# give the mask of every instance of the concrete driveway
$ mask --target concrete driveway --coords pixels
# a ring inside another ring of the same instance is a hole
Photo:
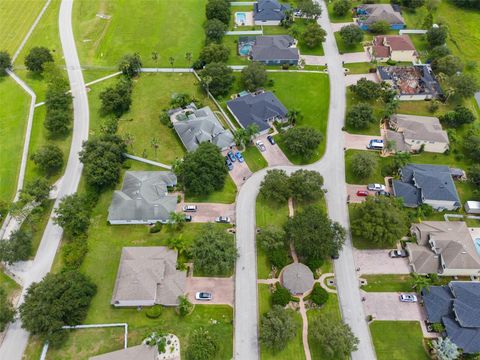
[[[382,140],[384,138],[381,136],[364,135],[350,134],[344,131],[345,141],[345,145],[347,149],[367,150],[367,146],[372,139],[378,140]]]
[[[360,203],[364,201],[365,201],[366,197],[362,196],[357,196],[356,194],[358,190],[364,190],[368,191],[366,185],[365,185],[346,184],[347,190],[347,194],[349,197],[349,202],[352,203]],[[369,191],[370,196],[371,195],[375,195],[373,193]]]
[[[255,141],[259,140],[262,141],[266,148],[266,151],[262,152],[261,153],[268,163],[268,166],[291,165],[291,163],[283,152],[277,144],[273,145],[267,140],[268,133],[255,139]]]
[[[202,223],[209,222],[214,222],[216,217],[221,216],[227,216],[231,218],[231,223],[235,223],[235,204],[229,204],[207,203],[183,203],[177,204],[177,212],[183,212],[183,205],[197,205],[197,212],[186,212],[184,213],[192,216],[192,222],[198,222]]]
[[[366,51],[361,52],[347,53],[341,55],[341,57],[342,61],[346,64],[351,63],[357,63],[370,62],[370,57]]]
[[[252,175],[252,173],[249,168],[246,162],[240,163],[237,159],[233,164],[233,168],[229,173],[229,174],[238,188]],[[223,155],[226,156],[228,152],[228,150],[227,150],[223,152]],[[237,150],[235,147],[232,151],[235,153]]]
[[[233,277],[227,278],[203,277],[187,277],[186,290],[188,300],[195,304],[225,304],[233,306],[234,298],[234,282]],[[209,292],[213,294],[213,299],[209,301],[201,301],[195,300],[195,296],[196,292]]]
[[[326,64],[326,58],[325,56],[305,55],[301,55],[300,57],[304,60],[306,65],[316,65],[325,66]]]
[[[352,85],[357,83],[361,78],[365,78],[372,81],[376,82],[380,82],[378,77],[376,73],[368,73],[364,74],[359,74],[345,75],[345,80],[346,86]]]
[[[331,23],[331,27],[333,32],[337,32],[341,30],[342,27],[349,25],[354,24],[354,22],[348,22],[344,23]]]
[[[362,250],[354,249],[354,257],[357,268],[360,268],[359,275],[364,274],[409,274],[411,271],[410,267],[408,263],[408,258],[389,258],[388,252],[392,249],[370,250]],[[393,250],[396,247],[392,247]]]

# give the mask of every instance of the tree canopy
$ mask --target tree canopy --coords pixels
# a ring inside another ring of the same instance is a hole
[[[215,42],[219,43],[222,39],[225,34],[225,32],[228,28],[226,24],[221,21],[217,19],[211,19],[206,22],[204,26],[205,34],[206,34],[207,42]]]
[[[11,234],[9,239],[7,240],[0,241],[0,260],[5,262],[11,265],[12,264],[19,261],[23,261],[28,259],[32,251],[32,234],[21,229],[18,229]]]
[[[302,202],[309,201],[314,201],[324,197],[324,193],[323,188],[324,180],[321,174],[315,171],[305,170],[301,169],[294,172],[290,175],[289,182],[290,187],[291,191],[291,195],[294,200]]]
[[[224,95],[228,93],[234,81],[233,70],[226,65],[222,63],[211,63],[206,65],[204,69],[200,74],[201,81],[203,86],[210,91],[213,96]]]
[[[285,203],[291,195],[291,190],[290,185],[289,178],[285,171],[277,169],[269,170],[268,169],[267,173],[261,183],[260,188],[260,194],[266,199],[271,200],[278,203]]]
[[[463,99],[473,96],[480,88],[478,83],[475,77],[471,76],[470,74],[462,73],[457,73],[449,78],[449,82],[453,88],[455,97]]]
[[[371,124],[375,122],[375,118],[373,112],[373,108],[369,104],[365,103],[358,103],[351,108],[347,113],[346,118],[346,124],[351,127],[355,129],[365,129]]]
[[[302,35],[302,40],[308,48],[313,48],[317,47],[321,45],[321,43],[325,41],[326,32],[320,25],[315,22],[308,25]]]
[[[44,69],[44,64],[48,62],[53,62],[54,60],[52,55],[49,49],[45,47],[33,47],[25,58],[25,62],[24,63],[27,69],[33,72],[37,73],[41,73]]]
[[[277,249],[281,249],[286,247],[285,238],[285,233],[282,228],[279,228],[271,225],[261,229],[256,238],[256,240],[259,245],[266,253],[277,250]]]
[[[445,122],[448,126],[453,127],[459,127],[465,124],[468,124],[474,122],[476,118],[472,111],[466,107],[461,105],[457,105],[457,107],[452,111],[450,111],[440,117],[441,121]]]
[[[12,65],[11,58],[8,52],[6,51],[0,51],[0,76],[2,76],[6,75],[6,70],[7,70],[11,69]]]
[[[200,60],[205,64],[207,64],[215,62],[219,62],[223,63],[227,61],[229,57],[230,53],[230,49],[224,45],[215,43],[210,43],[203,48],[200,54]],[[225,1],[221,0],[219,1]]]
[[[259,340],[268,348],[274,351],[278,351],[282,349],[295,337],[298,325],[299,324],[295,321],[293,309],[285,309],[278,305],[274,305],[270,311],[262,316],[260,323],[260,333]]]
[[[341,321],[336,319],[331,316],[324,314],[322,314],[316,318],[313,323],[310,331],[314,339],[318,341],[320,346],[327,356],[330,357],[340,356],[341,358],[348,357],[350,353],[356,351],[358,347],[359,341],[355,336],[349,326]]]
[[[444,45],[447,39],[448,31],[447,27],[445,26],[440,26],[438,27],[433,27],[428,30],[426,36],[429,47],[432,48]]]
[[[133,84],[131,80],[127,79],[121,79],[115,86],[107,88],[101,92],[99,96],[101,101],[101,107],[100,111],[104,116],[111,114],[119,118],[120,117],[129,110],[132,102],[131,97],[132,92],[133,88]]]
[[[252,62],[246,67],[241,71],[241,81],[245,88],[249,91],[254,91],[263,86],[264,86],[267,81],[267,74],[266,69],[264,65],[258,62]]]
[[[376,154],[369,152],[362,151],[357,153],[353,156],[351,165],[351,169],[354,175],[361,179],[366,179],[371,175],[378,165],[378,159]]]
[[[317,19],[321,14],[322,10],[320,4],[311,0],[299,0],[298,3],[297,8],[302,12],[303,16],[304,16],[311,19]]]
[[[8,299],[6,292],[3,287],[0,287],[0,332],[4,332],[6,325],[12,321],[14,317],[15,311],[12,305]]]
[[[119,64],[119,71],[121,71],[127,78],[131,78],[137,75],[142,67],[142,63],[140,55],[137,53],[133,53],[135,54],[127,54],[123,56]]]
[[[390,29],[390,24],[386,21],[384,20],[380,20],[375,22],[369,26],[369,31],[373,33],[380,34],[382,34],[388,32]]]
[[[446,56],[433,60],[431,64],[433,70],[437,73],[443,73],[449,76],[451,76],[463,70],[464,64],[460,58],[456,56],[452,55],[446,55]]]
[[[223,0],[209,0],[206,6],[206,17],[208,20],[217,19],[221,21],[225,24],[228,25],[230,21],[231,14],[230,9],[230,2]]]
[[[186,350],[186,354],[187,360],[209,360],[215,358],[219,351],[219,345],[218,340],[215,335],[205,328],[198,328],[193,331],[189,338],[188,345]]]
[[[313,156],[317,149],[323,139],[322,134],[314,128],[306,127],[294,127],[290,128],[282,135],[285,147],[292,155],[298,156],[304,159],[308,159]]]
[[[85,197],[76,193],[63,197],[59,205],[55,210],[55,216],[54,220],[56,224],[62,227],[67,236],[74,237],[85,235],[90,225],[90,215],[91,209]]]
[[[361,78],[356,84],[350,85],[349,89],[350,89],[355,96],[361,100],[368,101],[376,100],[382,95],[383,89],[382,85],[373,81],[369,80],[365,78]]]
[[[364,33],[358,26],[354,24],[350,24],[350,25],[343,26],[339,32],[342,39],[347,46],[352,46],[359,43],[363,40],[364,34]],[[335,4],[339,2],[341,3],[350,2],[347,0],[337,0]]]
[[[351,2],[348,0],[335,0],[333,4],[333,10],[336,16],[343,16],[347,14],[351,7]]]
[[[36,152],[31,155],[31,160],[37,165],[40,170],[48,175],[53,174],[58,171],[62,168],[64,163],[63,154],[62,150],[58,146],[54,144],[48,144],[39,148]]]

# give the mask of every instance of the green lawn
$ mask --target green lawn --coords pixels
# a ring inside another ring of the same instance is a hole
[[[54,199],[48,200],[45,206],[40,213],[36,221],[31,219],[32,214],[28,216],[26,220],[22,223],[21,228],[26,231],[32,233],[32,250],[30,258],[32,259],[34,258],[41,241],[43,234],[45,228],[48,222],[54,203]]]
[[[234,202],[237,194],[237,189],[235,184],[230,176],[227,176],[224,187],[221,191],[216,191],[207,196],[188,196],[184,199],[188,202],[196,202],[217,203],[221,203],[230,204]]]
[[[40,12],[45,3],[45,0],[32,0],[28,1],[6,0],[0,0],[0,35],[0,49],[8,51],[12,57],[26,35],[29,29]]]
[[[352,13],[351,11],[347,11],[346,15],[340,16],[336,15],[333,10],[333,6],[334,2],[328,2],[327,8],[328,10],[328,15],[331,23],[342,23],[351,22],[353,21],[352,17]]]
[[[378,164],[375,170],[370,177],[366,179],[362,179],[357,177],[351,170],[353,161],[356,154],[363,152],[363,150],[358,150],[350,149],[345,152],[346,182],[349,184],[365,184],[374,182],[375,183],[384,183],[384,178],[381,173],[382,167],[387,165],[392,161],[388,158],[382,157],[381,158],[377,152],[369,152],[373,155],[376,155],[378,160]]]
[[[364,63],[357,63],[345,64],[344,67],[348,69],[349,69],[348,75],[349,74],[362,74],[369,73],[369,69],[376,68],[376,65],[371,63],[366,62]]]
[[[266,313],[270,310],[272,306],[271,301],[271,293],[269,287],[269,285],[265,284],[258,284],[258,288],[259,308],[259,315],[260,317]]]
[[[22,154],[27,121],[30,98],[21,87],[16,84],[13,79],[7,76],[2,76],[0,79],[0,97],[1,101],[0,112],[0,132],[1,136],[0,145],[0,201],[9,202],[13,200],[15,193]]]
[[[388,274],[382,274],[380,275],[362,275],[361,277],[367,280],[367,285],[363,286],[362,285],[362,289],[368,292],[407,292],[412,291],[412,287],[410,283],[411,277],[410,275]]]
[[[364,38],[362,42],[355,44],[351,46],[346,45],[341,36],[339,32],[334,32],[334,36],[336,40],[338,49],[340,54],[347,53],[359,52],[363,52],[364,50],[363,46],[363,42],[372,40],[373,38],[372,34],[366,33],[364,34]]]
[[[183,0],[179,2],[172,2],[164,0],[150,1],[124,0],[119,1],[105,0],[75,1],[73,11],[74,33],[82,65],[90,65],[116,67],[120,59],[124,54],[137,52],[141,55],[144,66],[169,66],[169,57],[174,57],[176,66],[189,66],[188,61],[184,58],[187,52],[192,53],[193,59],[197,59],[204,42],[203,24],[205,20],[204,11],[206,0]],[[158,64],[152,60],[151,54],[155,50],[159,55]],[[99,12],[112,17],[109,19],[102,19],[96,16]]]
[[[249,145],[249,147],[248,145],[243,153],[242,153],[244,157],[247,164],[252,172],[256,172],[268,166],[267,162],[259,150],[255,145]]]
[[[18,291],[22,288],[13,280],[3,272],[3,268],[1,268],[0,271],[0,288],[4,289],[6,293],[8,298],[10,299],[14,296],[15,296]]]
[[[423,334],[419,323],[415,321],[375,321],[369,325],[378,360],[401,360],[408,359],[425,360],[430,359],[423,345]]]

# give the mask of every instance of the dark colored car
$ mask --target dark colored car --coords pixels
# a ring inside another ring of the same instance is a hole
[[[368,196],[369,194],[369,192],[365,190],[357,190],[356,195],[359,196]]]
[[[388,197],[392,195],[388,192],[384,190],[381,190],[375,193],[377,194],[375,195],[380,196],[384,196]]]
[[[229,171],[233,170],[233,164],[230,160],[228,156],[225,156],[225,162],[229,170]]]
[[[190,215],[185,215],[185,221],[187,222],[191,222],[192,220],[192,216]]]
[[[236,161],[236,158],[233,152],[231,151],[230,150],[227,154],[228,157],[232,163]]]
[[[269,135],[268,137],[267,135],[267,140],[269,141],[271,145],[275,145],[275,141],[273,137],[274,136]]]

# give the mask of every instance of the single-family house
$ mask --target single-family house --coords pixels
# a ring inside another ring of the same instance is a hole
[[[178,303],[178,297],[183,295],[185,291],[186,279],[186,271],[177,270],[177,251],[164,246],[157,246],[153,247],[123,247],[111,302],[114,307],[127,307],[150,306],[157,304],[168,306],[176,306]]]
[[[253,17],[255,25],[280,25],[282,21],[286,15],[286,11],[290,10],[290,8],[287,4],[283,4],[276,0],[259,0],[254,3]]]
[[[272,36],[258,36],[252,39],[252,37],[240,37],[238,43],[238,50],[240,55],[249,57],[253,61],[260,62],[266,65],[277,65],[282,64],[297,65],[300,57],[298,48],[296,46],[296,42],[294,38],[288,35],[274,35]]]
[[[466,354],[480,353],[480,282],[452,281],[447,285],[441,286],[432,286],[427,289],[422,289],[422,299],[429,324],[442,323],[445,329],[444,334]]]
[[[287,120],[287,115],[288,111],[285,107],[272,92],[259,91],[254,93],[245,93],[232,100],[227,101],[227,107],[233,116],[242,128],[246,128],[250,125],[254,124],[258,127],[260,135],[268,132],[272,122],[276,121],[283,122]]]
[[[141,224],[152,224],[158,222],[167,223],[171,212],[175,212],[177,203],[177,195],[168,195],[168,188],[176,186],[177,182],[177,178],[172,172],[164,171],[126,171],[121,190],[116,190],[113,195],[112,201],[108,211],[108,222],[112,225]]]
[[[401,10],[399,6],[387,4],[363,4],[358,6],[354,9],[356,16],[355,21],[362,30],[368,30],[371,25],[379,21],[385,21],[389,23],[392,30],[399,30],[405,28],[405,22],[401,13]]]
[[[455,221],[425,221],[421,223],[412,224],[410,230],[412,235],[415,236],[417,243],[408,242],[406,246],[409,256],[409,263],[413,272],[420,274],[428,274],[433,273],[443,276],[476,276],[480,275],[480,257],[478,253],[472,236],[472,232],[467,226],[465,222]]]
[[[428,152],[443,153],[449,149],[449,141],[447,132],[442,129],[442,126],[438,118],[434,117],[412,115],[400,114],[393,114],[388,121],[389,130],[385,132],[386,140],[394,142],[394,150],[398,152],[417,152],[421,150]]]
[[[188,108],[179,110],[171,114],[172,123],[174,128],[187,151],[194,151],[201,142],[209,142],[215,144],[220,150],[224,150],[234,145],[233,135],[230,130],[225,130],[209,106],[198,109],[192,103]]]
[[[377,66],[377,74],[380,80],[390,85],[397,93],[397,100],[422,100],[435,99],[443,97],[443,93],[439,84],[430,66],[423,64],[422,65],[402,66]]]
[[[157,346],[149,346],[145,344],[134,346],[119,350],[95,356],[89,358],[89,360],[157,360],[159,355],[158,348]],[[177,360],[176,358],[171,360]]]
[[[372,61],[385,62],[389,60],[400,62],[417,62],[418,54],[409,36],[407,35],[380,35],[373,38],[372,45],[367,47],[367,51],[369,52]]]
[[[400,179],[392,181],[393,193],[396,197],[402,198],[405,206],[410,207],[417,207],[422,204],[426,204],[439,211],[446,210],[457,210],[461,205],[460,200],[449,168],[448,166],[424,164],[408,164],[399,170]]]

